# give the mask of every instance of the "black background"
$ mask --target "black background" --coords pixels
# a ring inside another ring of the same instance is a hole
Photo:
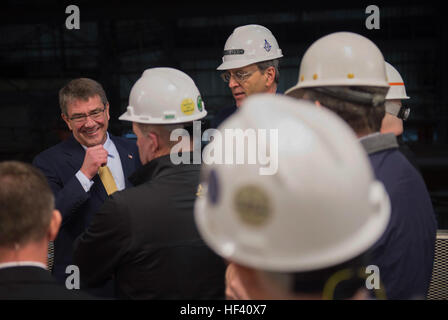
[[[230,92],[215,69],[220,63],[224,43],[235,27],[253,23],[264,25],[272,31],[283,51],[284,57],[281,61],[279,90],[280,94],[296,83],[299,63],[307,47],[318,38],[335,31],[352,31],[366,36],[378,45],[386,59],[399,70],[405,81],[408,95],[412,98],[405,103],[412,109],[403,137],[415,154],[431,195],[441,228],[448,229],[448,130],[447,125],[448,111],[448,31],[446,15],[442,2],[428,1],[389,1],[385,2],[345,1],[297,1],[293,2],[215,1],[202,2],[196,1],[173,2],[169,1],[1,1],[0,9],[0,160],[14,159],[30,162],[37,153],[67,137],[68,131],[60,116],[57,95],[60,88],[72,78],[89,77],[97,80],[104,86],[111,105],[110,131],[119,136],[129,131],[130,125],[117,119],[125,111],[132,86],[146,68],[162,66],[178,68],[189,74],[195,81],[202,94],[210,120],[219,108],[233,104]],[[80,10],[81,30],[69,30],[65,28],[66,8],[69,4],[76,4]],[[365,25],[366,6],[376,4],[380,10],[380,30],[368,30]]]

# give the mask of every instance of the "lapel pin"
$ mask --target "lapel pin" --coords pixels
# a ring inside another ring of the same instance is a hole
[[[128,157],[129,159],[133,159],[133,156],[130,154],[128,154]]]

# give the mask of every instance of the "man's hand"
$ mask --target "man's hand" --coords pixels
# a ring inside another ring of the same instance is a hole
[[[231,262],[227,267],[225,276],[226,282],[226,300],[251,300],[250,292],[256,287],[257,281],[254,280],[254,276],[253,272],[250,272],[249,269]]]
[[[86,149],[86,154],[82,166],[80,170],[87,178],[91,180],[97,173],[100,167],[107,164],[107,160],[108,154],[107,150],[104,149],[103,145],[97,145]]]

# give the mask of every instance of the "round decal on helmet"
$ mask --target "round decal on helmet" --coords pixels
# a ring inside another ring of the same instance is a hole
[[[182,99],[181,106],[181,111],[186,115],[191,115],[194,111],[194,103],[192,99],[191,98],[187,98],[183,100]]]
[[[271,214],[271,209],[268,195],[264,190],[257,186],[252,185],[248,185],[240,188],[236,191],[234,199],[234,206],[237,213],[239,217],[245,224],[253,226],[261,226],[267,222]]]
[[[202,112],[203,108],[203,102],[201,97],[200,94],[197,98],[197,106],[199,111]]]

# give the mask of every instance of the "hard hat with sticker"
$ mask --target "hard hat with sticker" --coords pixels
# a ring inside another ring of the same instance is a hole
[[[259,187],[252,185],[248,185],[240,188],[235,192],[234,202],[234,206],[237,213],[239,217],[245,224],[253,226],[260,226],[266,223],[270,216],[271,210],[268,196],[264,190]]]
[[[188,98],[183,100],[182,99],[181,106],[181,111],[186,115],[191,115],[194,111],[194,103],[192,99]]]
[[[182,71],[172,68],[151,68],[145,70],[140,78],[136,81],[131,90],[129,98],[129,104],[125,112],[118,118],[121,120],[147,124],[161,124],[166,125],[182,123],[187,123],[202,119],[207,115],[205,104],[202,102],[201,109],[196,109],[197,99],[200,93],[196,85],[191,77]]]
[[[255,63],[277,59],[283,57],[282,51],[279,46],[277,41],[271,31],[264,26],[251,24],[235,28],[225,43],[222,60],[222,64],[218,66],[217,70],[227,70],[244,67]]]

